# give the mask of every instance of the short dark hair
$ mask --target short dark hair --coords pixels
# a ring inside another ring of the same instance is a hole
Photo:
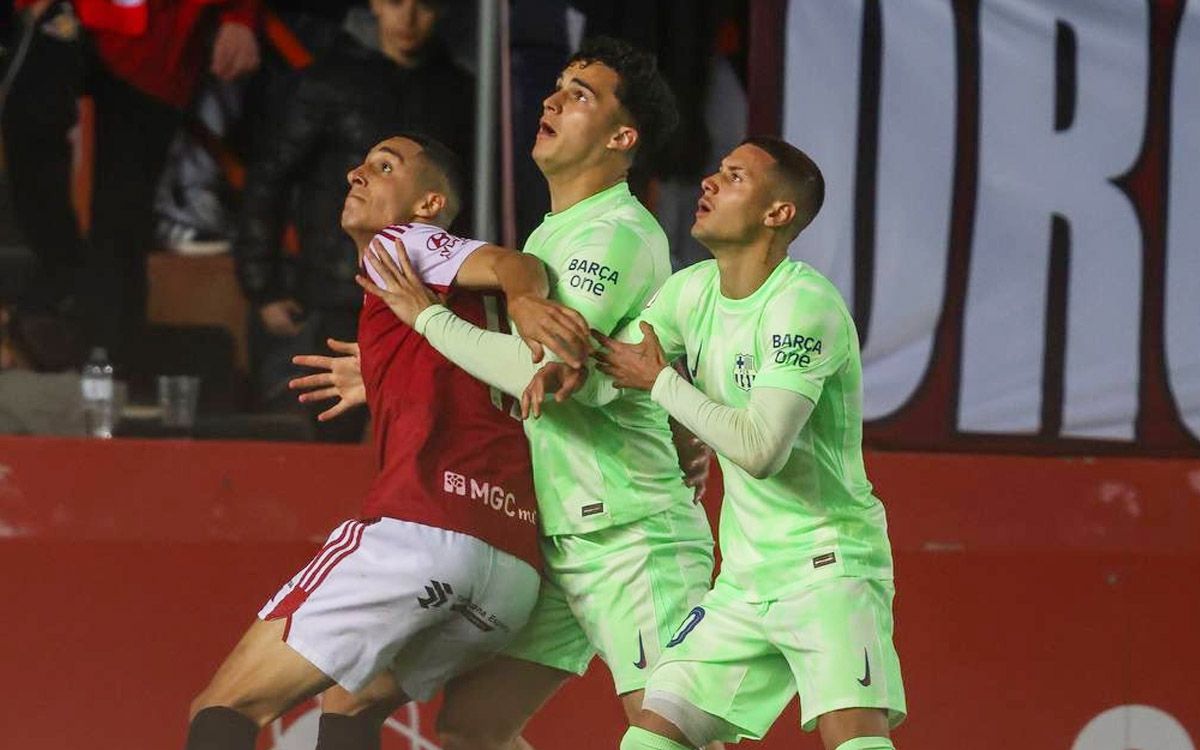
[[[454,221],[463,204],[464,182],[462,163],[456,153],[436,138],[418,132],[401,132],[394,137],[408,139],[421,147],[422,156],[445,179],[447,191],[447,209],[444,218],[448,225]]]
[[[569,59],[568,64],[580,63],[585,66],[598,62],[613,70],[619,76],[615,94],[622,107],[628,112],[639,135],[639,145],[635,150],[635,158],[640,160],[657,151],[667,140],[678,126],[679,116],[674,95],[658,68],[657,62],[653,55],[624,40],[601,36],[585,39],[578,51]]]
[[[774,159],[777,169],[782,176],[785,188],[797,205],[798,221],[795,226],[793,237],[805,228],[818,213],[823,204],[825,192],[825,185],[822,173],[816,163],[802,150],[779,138],[768,136],[751,136],[742,141],[742,145],[752,145],[764,151]]]

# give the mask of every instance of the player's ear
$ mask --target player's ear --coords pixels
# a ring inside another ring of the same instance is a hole
[[[639,135],[637,130],[632,127],[623,125],[619,127],[611,138],[607,145],[608,148],[624,152],[628,155],[632,155],[632,152],[639,142]]]
[[[764,216],[764,225],[774,229],[786,227],[796,218],[796,208],[795,203],[788,201],[780,201],[776,200],[768,208]]]
[[[427,221],[435,220],[445,208],[447,203],[446,198],[444,194],[436,191],[431,191],[424,194],[417,204],[414,210],[414,217]]]

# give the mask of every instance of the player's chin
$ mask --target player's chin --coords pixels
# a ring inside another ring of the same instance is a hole
[[[540,139],[535,142],[530,155],[538,166],[544,166],[548,159],[551,150],[549,144]]]
[[[535,140],[534,145],[531,151],[531,155],[539,164],[551,161],[557,161],[556,156],[559,152],[561,147],[560,136],[547,136],[539,135]]]
[[[353,231],[361,228],[363,223],[360,213],[354,210],[348,205],[343,208],[340,219],[340,225],[344,231]]]

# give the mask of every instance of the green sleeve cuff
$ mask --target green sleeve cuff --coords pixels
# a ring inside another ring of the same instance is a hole
[[[420,313],[414,322],[413,328],[418,335],[425,336],[425,332],[431,320],[436,316],[442,313],[453,314],[448,308],[440,304],[436,304],[428,307]]]

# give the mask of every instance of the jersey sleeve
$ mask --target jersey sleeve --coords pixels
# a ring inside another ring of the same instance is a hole
[[[439,227],[426,224],[393,225],[381,231],[375,237],[394,260],[399,263],[397,252],[402,248],[407,254],[410,262],[427,286],[444,289],[451,287],[461,266],[472,253],[487,243],[477,240],[467,239],[454,235]],[[377,285],[384,286],[384,282],[370,263],[364,261],[364,270]]]
[[[681,271],[671,276],[656,293],[636,320],[623,327],[615,338],[631,343],[639,343],[643,338],[639,323],[646,322],[652,326],[668,362],[674,361],[685,354],[683,327],[684,323],[680,315],[680,302],[682,290],[686,285],[687,271]]]
[[[639,312],[653,286],[653,263],[649,247],[639,233],[622,222],[596,222],[595,228],[583,235],[582,242],[563,258],[557,267],[551,269],[551,297],[576,310],[586,318],[591,327],[610,335],[623,322],[633,319]]]
[[[819,400],[826,379],[838,372],[850,357],[851,336],[855,335],[847,313],[839,299],[827,294],[805,291],[783,295],[770,301],[762,317],[758,331],[759,347],[764,359],[754,380],[754,387],[769,387],[789,390],[800,393],[815,403]]]

